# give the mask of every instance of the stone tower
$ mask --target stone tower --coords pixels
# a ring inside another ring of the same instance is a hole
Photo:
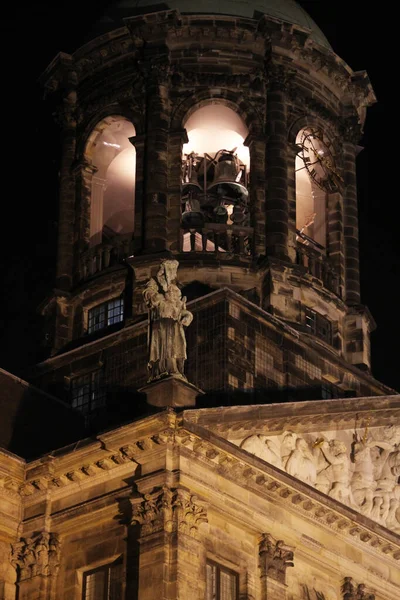
[[[49,357],[32,371],[32,405],[58,399],[56,423],[65,422],[74,443],[29,461],[0,452],[0,500],[6,498],[0,520],[6,526],[0,550],[11,557],[0,576],[0,598],[41,600],[159,600],[394,600],[399,597],[400,523],[400,403],[397,395],[371,375],[369,337],[375,321],[360,300],[355,158],[368,107],[376,100],[366,72],[354,72],[334,51],[320,29],[293,0],[216,1],[169,0],[161,5],[144,0],[116,2],[95,28],[94,38],[71,54],[59,53],[40,78],[62,131],[57,278],[53,292],[42,304]]]
[[[367,108],[375,99],[366,72],[353,72],[334,52],[321,31],[295,2],[284,1],[279,9],[269,1],[257,4],[224,2],[215,7],[202,4],[201,15],[190,1],[155,8],[148,3],[117,3],[99,27],[104,32],[71,55],[58,54],[41,79],[57,111],[63,134],[63,155],[60,178],[60,204],[57,279],[54,292],[42,305],[52,358],[38,367],[36,382],[69,401],[89,382],[100,400],[87,410],[101,412],[112,396],[138,389],[146,380],[146,309],[142,294],[144,286],[166,258],[179,260],[179,281],[196,317],[188,333],[188,379],[208,394],[242,390],[272,397],[297,398],[378,395],[387,390],[370,376],[369,334],[375,324],[367,308],[360,304],[355,159]]]

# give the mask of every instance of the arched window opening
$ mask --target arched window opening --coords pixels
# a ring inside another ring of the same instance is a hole
[[[90,147],[91,161],[95,171],[92,181],[91,198],[90,245],[92,246],[115,239],[116,236],[128,238],[132,236],[134,224],[134,207],[135,185],[136,151],[129,138],[135,136],[135,129],[132,123],[122,117],[109,117],[96,126],[95,135]]]
[[[335,167],[334,158],[331,151],[331,143],[325,134],[320,129],[314,128],[305,128],[299,132],[296,139],[297,153],[295,165],[296,181],[296,219],[297,241],[321,251],[326,248],[326,219],[328,194],[336,192],[338,188],[338,181],[340,177]]]
[[[249,227],[249,216],[248,193],[250,160],[248,147],[244,146],[244,141],[248,134],[248,129],[238,114],[223,104],[209,104],[197,110],[190,116],[185,125],[189,141],[183,147],[182,184],[182,209],[181,226],[185,232],[183,236],[183,251],[232,251],[242,250],[249,253],[249,243],[243,228]],[[244,235],[240,235],[240,227]],[[230,231],[228,226],[233,226]]]

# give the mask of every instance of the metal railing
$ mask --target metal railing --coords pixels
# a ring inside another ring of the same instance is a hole
[[[253,244],[254,228],[246,226],[228,224],[208,223],[202,229],[196,230],[183,230],[183,234],[181,240],[181,249],[184,252],[197,253],[207,253],[228,254],[248,257],[253,254]]]

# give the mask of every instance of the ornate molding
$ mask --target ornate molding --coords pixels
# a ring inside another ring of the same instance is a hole
[[[29,496],[54,489],[61,488],[75,483],[79,483],[88,479],[99,475],[105,471],[109,471],[127,463],[132,463],[137,464],[134,457],[146,448],[153,448],[160,443],[154,441],[155,436],[135,443],[123,446],[117,452],[111,452],[105,456],[92,462],[85,462],[74,469],[65,472],[53,473],[49,473],[40,477],[32,479],[20,486],[19,493],[23,496]]]
[[[178,532],[197,538],[200,524],[208,522],[206,508],[199,498],[183,488],[172,488],[166,485],[161,488],[156,489],[150,493],[142,495],[141,497],[131,499],[132,511],[131,524],[138,523],[141,527],[141,537],[164,531],[171,533]]]
[[[304,491],[299,491],[284,481],[276,479],[270,471],[272,467],[268,465],[264,468],[252,466],[218,447],[211,442],[207,441],[196,435],[187,432],[186,437],[177,438],[177,442],[196,454],[198,458],[212,465],[225,477],[238,483],[243,482],[247,488],[255,492],[264,495],[274,502],[284,505],[289,509],[300,513],[305,517],[316,521],[340,535],[349,535],[361,543],[367,544],[370,548],[396,560],[400,561],[400,543],[388,540],[384,533],[376,532],[368,526],[354,520],[354,516],[346,514],[349,509],[345,506],[340,504],[335,508],[330,506],[333,500],[327,496],[327,503],[316,497],[317,489],[312,495]],[[392,537],[399,537],[392,534]]]
[[[57,533],[42,532],[29,538],[22,538],[17,542],[11,545],[11,552],[10,561],[16,570],[18,582],[40,575],[45,576],[56,576],[60,565],[60,556],[61,544]]]
[[[368,590],[365,584],[356,584],[351,577],[345,577],[342,586],[341,590],[343,595],[343,600],[375,600],[375,595],[372,591]]]
[[[286,583],[286,568],[294,566],[293,559],[294,561],[294,548],[285,544],[283,540],[277,540],[268,533],[263,533],[259,545],[259,554],[261,574],[262,577],[270,578],[284,584]]]

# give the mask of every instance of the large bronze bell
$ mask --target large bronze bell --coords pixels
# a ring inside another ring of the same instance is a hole
[[[182,214],[181,221],[181,226],[183,229],[194,230],[202,229],[205,221],[204,216],[200,209],[200,205],[198,199],[190,196],[186,198],[184,210]]]
[[[220,198],[228,200],[234,204],[242,202],[246,202],[248,195],[248,191],[244,185],[237,180],[241,177],[241,166],[238,157],[231,151],[222,150],[217,153],[214,174],[214,178],[212,184],[208,187],[208,191],[213,194],[217,194]]]

